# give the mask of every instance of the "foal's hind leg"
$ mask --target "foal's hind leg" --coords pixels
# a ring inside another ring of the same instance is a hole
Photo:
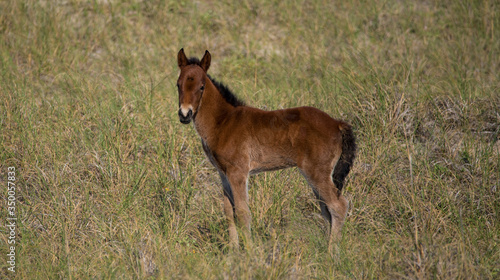
[[[330,175],[332,171],[319,167],[313,167],[307,169],[301,168],[302,172],[308,181],[320,201],[320,206],[322,210],[322,214],[326,220],[330,221],[330,242],[341,237],[341,231],[348,209],[348,201],[341,194],[333,182]]]
[[[319,194],[312,184],[311,185],[311,186],[318,202],[321,210],[321,214],[328,224],[329,225],[331,225],[332,219],[331,221],[331,216],[325,203],[321,198]],[[330,232],[330,228],[329,227],[328,232]]]

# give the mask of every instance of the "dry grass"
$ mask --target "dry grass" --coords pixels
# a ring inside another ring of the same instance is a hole
[[[494,279],[500,276],[500,96],[500,8],[495,1],[389,1],[385,2],[341,1],[257,1],[240,3],[223,1],[124,1],[103,1],[0,1],[0,164],[3,199],[6,203],[6,174],[9,165],[17,168],[17,273],[8,273],[6,261],[1,262],[0,278],[23,279],[53,278],[76,279],[128,278],[173,279],[341,279],[345,278]],[[254,249],[230,253],[222,206],[220,181],[205,157],[194,129],[177,122],[177,98],[174,85],[177,78],[176,53],[183,46],[188,55],[201,55],[206,48],[213,54],[212,76],[222,81],[252,106],[271,109],[309,104],[354,124],[358,140],[359,153],[345,190],[351,204],[342,240],[332,255],[326,251],[325,226],[311,192],[299,174],[293,169],[251,177],[250,188]],[[6,260],[8,231],[2,227],[0,253]],[[2,218],[8,214],[2,206]]]

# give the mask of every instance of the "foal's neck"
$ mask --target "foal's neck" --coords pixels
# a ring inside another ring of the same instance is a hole
[[[235,108],[224,99],[218,89],[207,75],[206,78],[205,88],[201,102],[194,123],[196,129],[201,138],[209,145],[215,141],[217,136],[217,131],[221,124]]]

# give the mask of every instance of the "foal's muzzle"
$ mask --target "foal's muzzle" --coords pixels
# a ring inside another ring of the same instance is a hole
[[[193,114],[193,112],[190,108],[188,111],[186,115],[184,115],[184,113],[180,108],[178,112],[179,118],[181,123],[185,124],[189,124],[191,122]]]

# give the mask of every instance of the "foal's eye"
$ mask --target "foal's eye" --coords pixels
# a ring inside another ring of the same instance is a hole
[[[200,86],[202,87],[199,89],[203,91],[205,87],[204,86]]]

